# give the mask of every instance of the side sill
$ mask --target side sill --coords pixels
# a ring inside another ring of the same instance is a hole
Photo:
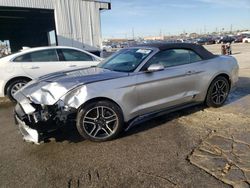
[[[126,127],[125,131],[127,131],[133,127],[139,124],[152,119],[160,116],[164,115],[180,110],[190,107],[198,105],[202,103],[203,102],[199,102],[193,103],[194,102],[190,103],[185,103],[185,104],[172,107],[167,108],[162,110],[153,112],[139,116],[133,119],[128,122],[128,126]]]

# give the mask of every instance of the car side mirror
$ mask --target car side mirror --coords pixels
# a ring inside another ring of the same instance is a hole
[[[160,64],[154,64],[150,65],[147,69],[147,71],[148,73],[160,71],[165,69],[166,68],[162,65]]]

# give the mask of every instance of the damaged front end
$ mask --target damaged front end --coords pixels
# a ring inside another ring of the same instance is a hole
[[[47,133],[56,130],[61,127],[65,125],[68,121],[73,120],[75,119],[76,109],[70,108],[66,108],[62,106],[60,106],[60,103],[51,106],[43,105],[39,105],[32,103],[27,103],[24,105],[18,103],[15,108],[15,121],[16,123],[19,127],[19,129],[23,136],[23,139],[28,142],[33,142],[37,144],[44,140],[46,137]],[[31,109],[33,109],[34,110],[28,112],[24,112]]]
[[[37,144],[44,140],[46,137],[47,133],[56,130],[61,127],[62,127],[68,122],[72,120],[75,120],[76,113],[76,109],[72,108],[68,108],[60,104],[63,102],[59,102],[54,105],[41,105],[35,104],[31,102],[32,103],[25,103],[25,105],[21,104],[23,103],[18,103],[15,108],[15,121],[19,128],[24,140],[29,142],[33,142]]]
[[[52,92],[49,92],[55,101],[44,101],[39,104],[34,96],[38,96],[38,92],[40,96],[48,95],[48,92],[45,93],[40,91],[37,91],[30,95],[25,95],[22,91],[15,93],[15,98],[17,101],[14,112],[15,121],[18,126],[20,131],[23,136],[23,139],[28,142],[32,142],[38,144],[46,138],[47,133],[56,130],[61,127],[62,127],[68,122],[74,120],[76,115],[77,109],[69,106],[65,104],[63,100],[61,100],[59,96],[56,99]],[[62,96],[66,93],[61,93]]]
[[[114,72],[99,68],[90,68],[88,69],[81,69],[73,71],[61,72],[48,75],[42,77],[37,80],[34,80],[30,82],[15,94],[14,97],[17,102],[15,109],[15,118],[21,132],[23,134],[24,140],[31,142],[38,143],[44,140],[45,134],[59,128],[66,124],[67,122],[76,120],[77,111],[81,105],[85,103],[93,94],[88,90],[86,85],[92,83],[124,76],[128,75]]]

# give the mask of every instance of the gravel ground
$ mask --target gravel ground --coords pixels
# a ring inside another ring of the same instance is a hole
[[[22,142],[22,138],[14,124],[12,116],[13,107],[12,103],[0,103],[0,117],[1,121],[0,138],[0,187],[207,187],[211,187],[248,186],[247,179],[237,174],[229,176],[230,169],[240,161],[244,168],[242,172],[249,172],[248,165],[249,159],[240,154],[249,152],[249,147],[237,146],[233,153],[241,158],[232,159],[228,164],[227,155],[213,158],[219,158],[225,162],[216,161],[211,163],[210,157],[206,151],[214,152],[213,147],[208,148],[206,144],[212,143],[226,153],[230,153],[230,148],[220,148],[224,138],[233,142],[232,138],[237,138],[236,142],[243,141],[248,143],[249,139],[242,137],[249,131],[250,115],[250,44],[233,44],[233,52],[240,64],[240,79],[237,90],[231,94],[225,106],[219,109],[206,109],[202,106],[187,109],[154,119],[135,127],[118,139],[103,143],[94,143],[80,139],[74,127],[69,127],[51,134],[52,139],[40,146]],[[215,53],[220,51],[220,45],[205,46]],[[198,151],[204,160],[200,160]],[[217,135],[221,139],[214,139]]]
[[[2,98],[1,96],[0,100],[0,104],[9,103],[10,103],[10,100],[7,98]]]

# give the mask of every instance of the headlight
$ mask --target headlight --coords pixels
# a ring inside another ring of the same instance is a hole
[[[73,90],[69,92],[64,96],[62,100],[63,100],[65,105],[69,107],[76,108],[77,108],[86,101],[87,95],[87,88],[85,85],[77,88],[76,88]]]

